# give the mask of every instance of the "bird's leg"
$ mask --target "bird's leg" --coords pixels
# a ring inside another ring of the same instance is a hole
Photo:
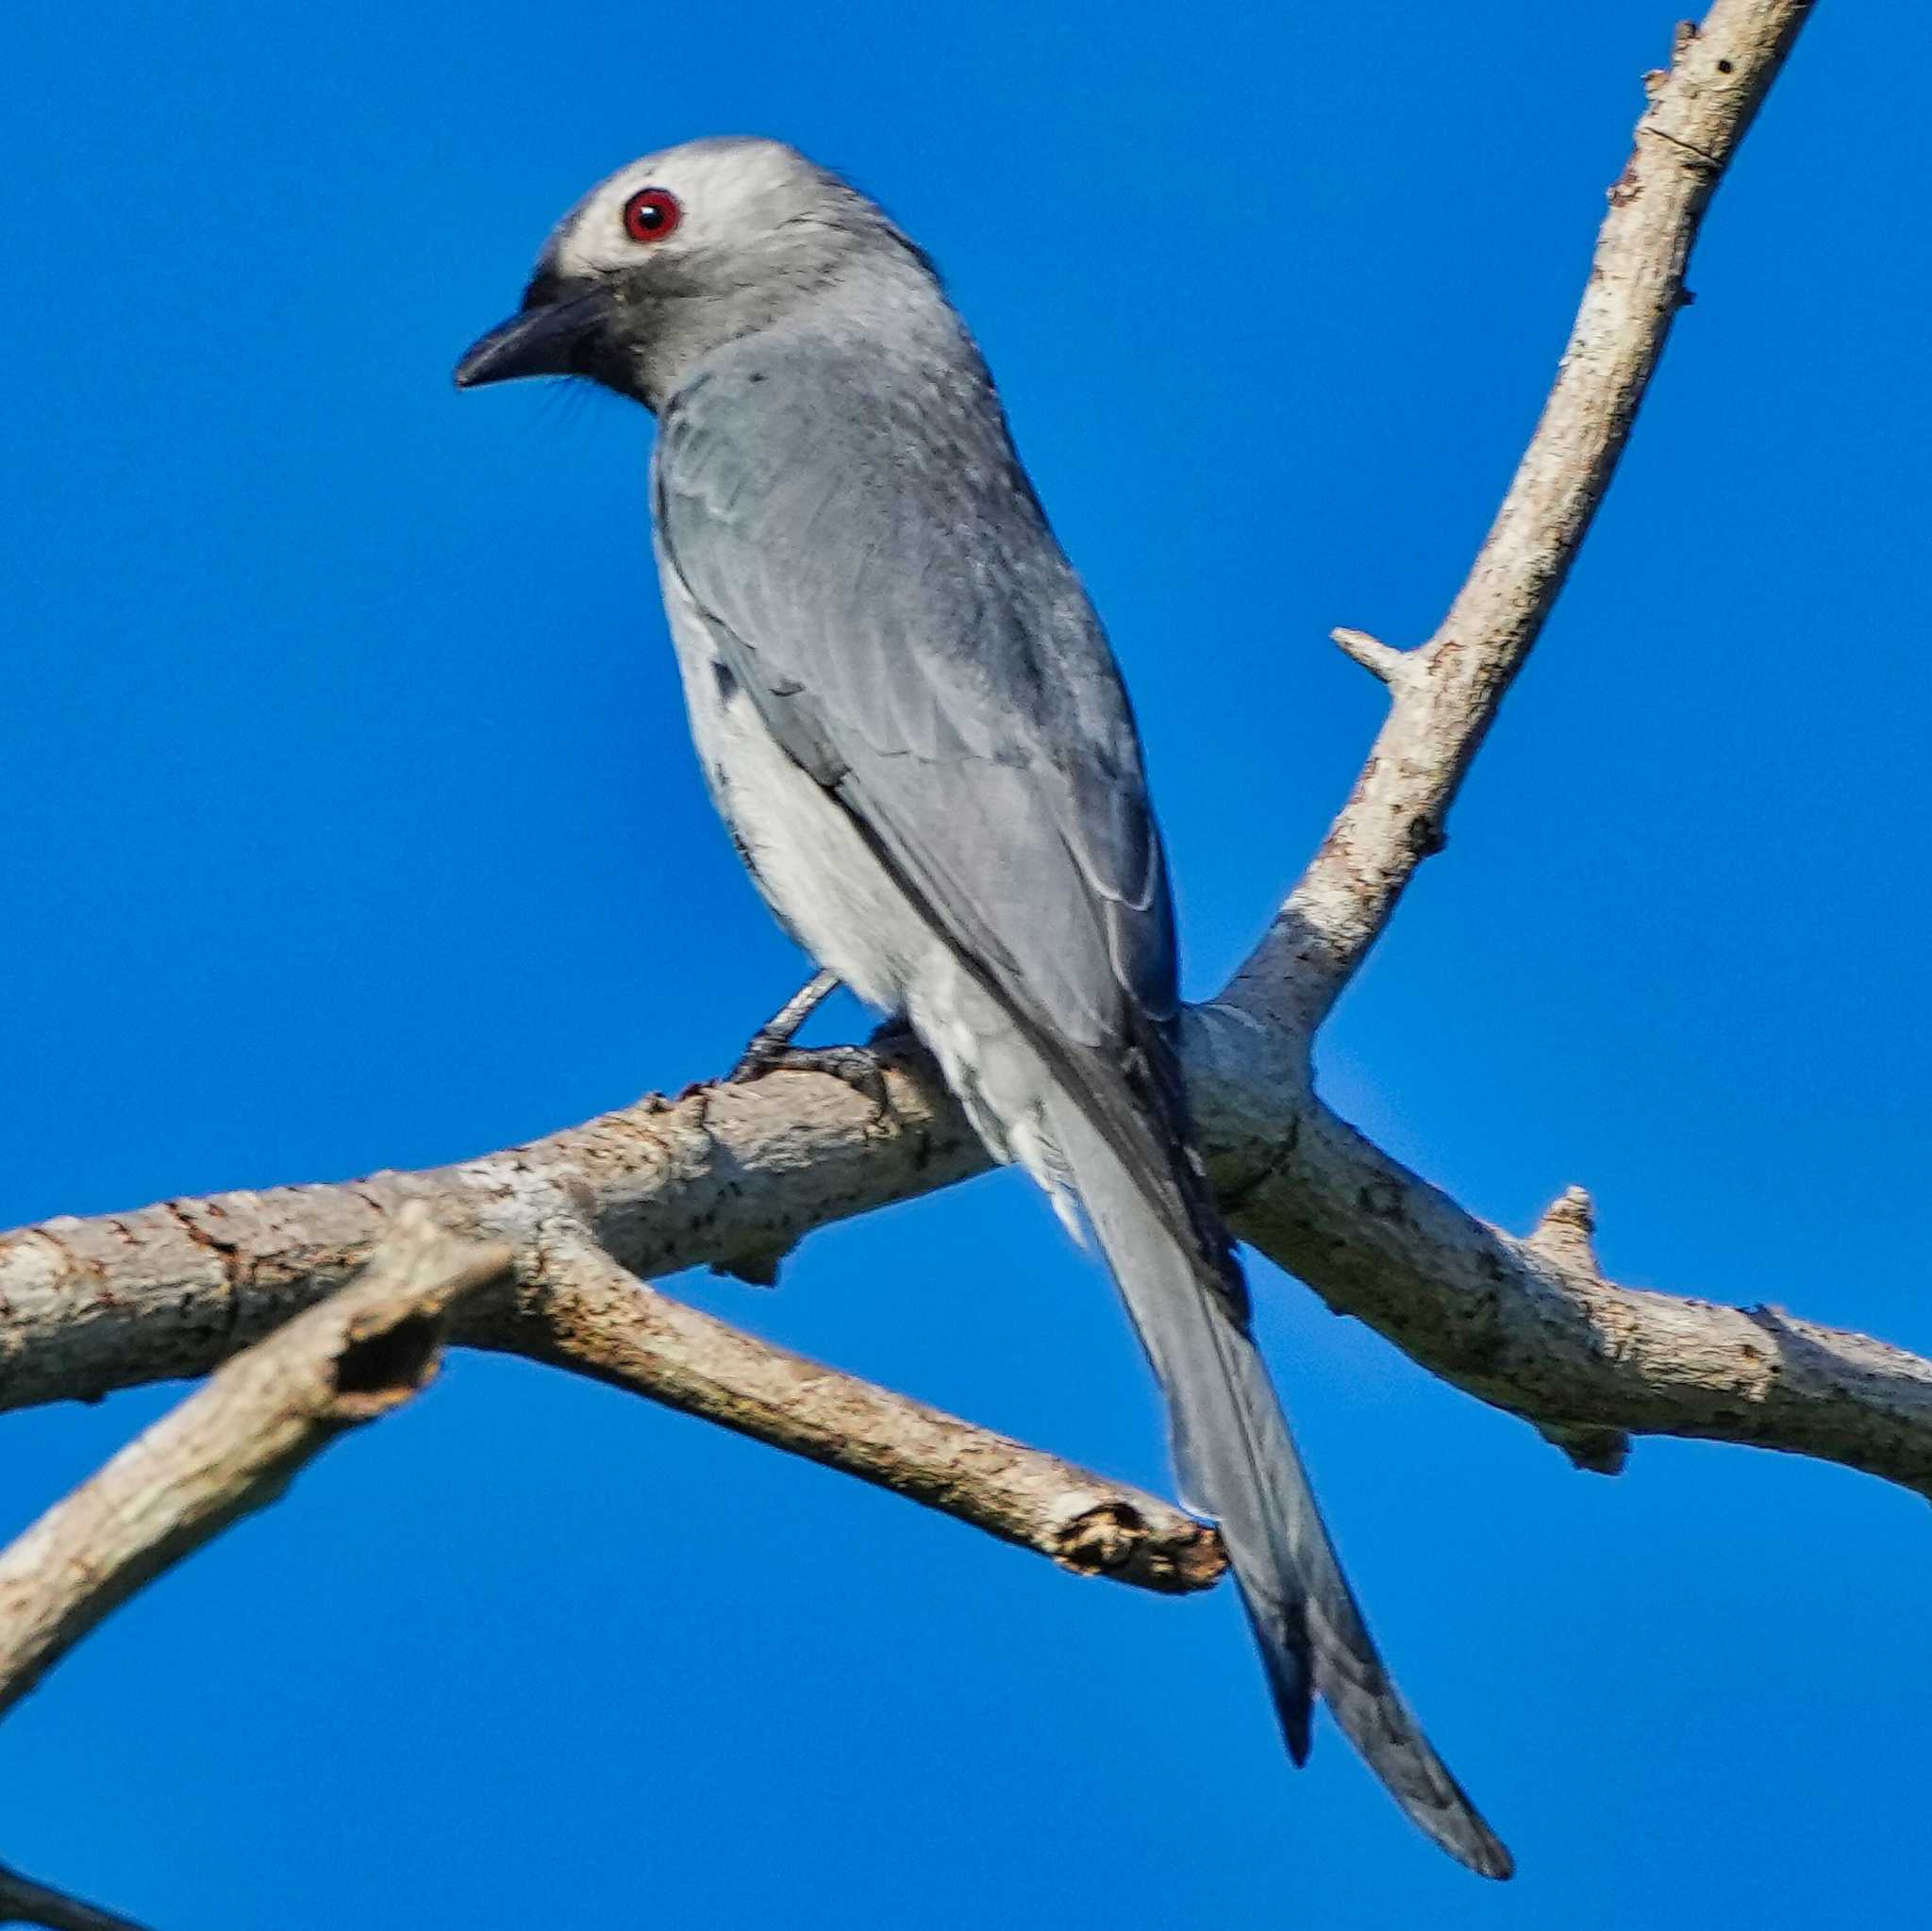
[[[776,1069],[824,1073],[855,1089],[872,1107],[875,1123],[883,1122],[891,1110],[884,1079],[874,1050],[893,1045],[911,1036],[903,1017],[891,1018],[874,1031],[867,1047],[838,1045],[806,1050],[791,1044],[797,1029],[840,983],[836,974],[821,969],[753,1035],[736,1066],[722,1084],[747,1084]],[[789,1245],[713,1263],[713,1272],[728,1274],[756,1287],[775,1287]],[[700,1092],[701,1107],[708,1110],[709,1088]]]
[[[728,1083],[746,1084],[785,1062],[797,1030],[840,983],[837,974],[821,969],[753,1034],[727,1078]]]
[[[724,1084],[748,1084],[774,1071],[814,1072],[833,1077],[854,1090],[870,1104],[876,1121],[883,1121],[891,1110],[884,1077],[876,1055],[901,1046],[913,1037],[903,1014],[888,1018],[861,1047],[848,1044],[802,1049],[790,1043],[801,1024],[840,982],[836,974],[821,970],[754,1035]]]

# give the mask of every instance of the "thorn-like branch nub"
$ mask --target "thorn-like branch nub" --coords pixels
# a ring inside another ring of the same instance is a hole
[[[1552,1202],[1524,1243],[1563,1264],[1587,1269],[1592,1276],[1601,1273],[1593,1245],[1597,1216],[1591,1195],[1580,1186],[1570,1186]]]
[[[1406,678],[1412,663],[1408,655],[1358,629],[1341,627],[1330,632],[1331,640],[1346,656],[1386,684],[1394,687]]]

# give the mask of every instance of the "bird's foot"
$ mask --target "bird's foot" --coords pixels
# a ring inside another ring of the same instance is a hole
[[[840,983],[836,974],[822,970],[756,1032],[724,1084],[749,1084],[774,1071],[810,1072],[836,1078],[867,1100],[875,1125],[890,1117],[891,1105],[879,1055],[894,1053],[915,1043],[916,1037],[904,1014],[891,1016],[873,1032],[865,1045],[834,1045],[802,1048],[791,1043],[799,1026]]]
[[[830,1076],[850,1088],[870,1105],[874,1124],[883,1122],[891,1112],[884,1074],[876,1056],[870,1047],[846,1045],[802,1048],[780,1044],[761,1054],[757,1063],[747,1071],[742,1061],[726,1083],[744,1084],[778,1071],[807,1072]]]
[[[840,983],[836,974],[821,970],[751,1037],[734,1068],[726,1077],[726,1083],[745,1084],[784,1064],[794,1052],[791,1042],[801,1025]]]

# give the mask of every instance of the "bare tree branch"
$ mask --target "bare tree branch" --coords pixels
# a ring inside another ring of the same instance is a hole
[[[1441,848],[1446,812],[1508,689],[1538,638],[1607,489],[1677,311],[1689,302],[1682,275],[1710,196],[1812,8],[1813,0],[1718,0],[1700,27],[1680,28],[1670,70],[1645,76],[1651,98],[1600,231],[1583,298],[1539,424],[1472,569],[1438,629],[1417,652],[1400,653],[1357,630],[1336,631],[1335,642],[1391,687],[1391,710],[1351,796],[1264,941],[1239,973],[1228,997],[1290,1034],[1310,1038],[1386,924],[1420,862]]]
[[[448,1309],[459,1297],[503,1273],[509,1250],[455,1239],[439,1229],[426,1208],[411,1206],[358,1279],[219,1369],[203,1387],[118,1453],[98,1473],[49,1510],[0,1555],[0,1715],[25,1694],[62,1654],[132,1593],[240,1517],[277,1498],[296,1472],[341,1432],[384,1414],[418,1390],[432,1376]]]
[[[1223,1566],[1217,1537],[1172,1505],[786,1351],[655,1292],[624,1268],[710,1262],[737,1267],[791,1240],[837,1207],[841,1138],[860,1178],[879,1132],[866,1102],[837,1078],[786,1072],[748,1085],[700,1089],[672,1106],[655,1100],[521,1149],[436,1173],[179,1201],[97,1221],[62,1220],[0,1239],[0,1407],[207,1370],[352,1277],[411,1203],[433,1202],[438,1220],[517,1255],[515,1291],[475,1295],[452,1314],[456,1339],[569,1368],[736,1429],[919,1500],[1071,1568],[1164,1591],[1208,1586]],[[939,1090],[895,1068],[886,1087],[909,1115],[891,1132],[909,1169],[902,1191],[919,1190],[921,1168],[942,1178],[941,1142],[978,1148],[962,1123],[924,1110]],[[772,1096],[805,1090],[824,1103],[824,1118],[789,1119]],[[793,1164],[807,1143],[826,1147],[831,1172]],[[731,1231],[724,1246],[690,1246],[721,1225]],[[731,1207],[766,1196],[747,1216]]]
[[[509,1323],[505,1340],[517,1351],[636,1392],[916,1500],[1074,1570],[1170,1592],[1203,1588],[1218,1580],[1225,1561],[1215,1531],[1166,1502],[1104,1480],[1061,1460],[763,1341],[645,1287],[588,1240],[557,1239],[542,1252],[536,1286]]]
[[[20,1924],[45,1927],[45,1931],[144,1931],[144,1927],[118,1915],[86,1904],[33,1881],[4,1866],[0,1866],[0,1925]]]
[[[1262,944],[1222,997],[1190,1015],[1186,1056],[1205,1138],[1232,1223],[1243,1237],[1457,1385],[1532,1420],[1587,1467],[1616,1466],[1626,1429],[1739,1440],[1834,1459],[1932,1494],[1932,1364],[1875,1341],[1776,1315],[1624,1289],[1601,1276],[1575,1201],[1523,1240],[1486,1226],[1330,1114],[1308,1088],[1307,1038],[1393,910],[1551,606],[1608,480],[1682,295],[1681,271],[1707,199],[1809,10],[1808,0],[1719,0],[1653,92],[1601,235],[1575,329],[1544,415],[1469,580],[1430,643],[1406,654],[1352,632],[1337,640],[1391,686],[1391,714],[1354,796]],[[431,1195],[445,1217],[524,1256],[515,1292],[479,1297],[457,1317],[456,1337],[612,1379],[828,1461],[850,1422],[860,1473],[1038,1547],[1061,1519],[1037,1498],[1107,1487],[1074,1472],[1047,1475],[1035,1494],[962,1507],[948,1459],[977,1432],[846,1380],[824,1382],[824,1407],[782,1438],[786,1388],[817,1372],[591,1266],[589,1241],[639,1273],[701,1264],[761,1273],[809,1229],[967,1176],[987,1160],[920,1057],[897,1049],[874,1055],[887,1107],[877,1111],[843,1082],[795,1070],[640,1104],[541,1141],[427,1174],[218,1196],[94,1221],[59,1220],[0,1240],[0,1407],[45,1401],[208,1368],[350,1276],[407,1199]],[[909,1410],[936,1430],[909,1457],[890,1445]]]
[[[1805,1455],[1875,1474],[1932,1498],[1932,1362],[1872,1338],[1809,1322],[1770,1307],[1747,1309],[1621,1286],[1603,1275],[1573,1205],[1521,1239],[1474,1218],[1312,1099],[1272,1144],[1274,1165],[1235,1202],[1233,1221],[1242,1236],[1314,1288],[1331,1307],[1367,1321],[1431,1372],[1491,1403],[1532,1420],[1583,1467],[1609,1473],[1622,1466],[1624,1434],[1655,1434],[1727,1441]]]
[[[925,1060],[907,1049],[879,1057],[883,1113],[841,1079],[782,1070],[751,1084],[699,1087],[671,1102],[656,1096],[530,1144],[417,1175],[383,1174],[360,1182],[225,1193],[86,1220],[64,1217],[0,1237],[0,1409],[102,1393],[166,1377],[201,1374],[344,1281],[365,1262],[405,1199],[433,1198],[448,1224],[534,1254],[558,1224],[586,1224],[599,1243],[632,1273],[654,1276],[698,1265],[756,1272],[814,1228],[985,1170],[989,1159]],[[458,1338],[487,1334],[491,1318],[474,1311],[459,1316]]]
[[[639,1106],[505,1155],[423,1174],[183,1201],[109,1219],[56,1222],[0,1240],[0,1405],[16,1406],[208,1370],[232,1347],[350,1277],[406,1200],[423,1193],[474,1232],[532,1252],[570,1214],[625,1264],[658,1270],[728,1262],[754,1245],[783,1245],[815,1225],[943,1184],[985,1163],[949,1103],[900,1057],[880,1058],[892,1110],[879,1121],[842,1080],[796,1071]],[[1224,1200],[1238,1232],[1341,1309],[1370,1322],[1427,1368],[1490,1402],[1558,1429],[1629,1430],[1744,1442],[1834,1460],[1932,1495],[1932,1363],[1868,1338],[1804,1322],[1616,1286],[1577,1248],[1513,1237],[1469,1215],[1305,1093],[1249,1077],[1262,1059],[1238,1023],[1209,1009],[1194,1015],[1189,1056]],[[601,1373],[554,1336],[525,1285],[515,1297],[479,1295],[457,1314],[456,1339]]]

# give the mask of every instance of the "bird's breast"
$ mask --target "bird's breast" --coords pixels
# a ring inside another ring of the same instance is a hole
[[[766,724],[709,619],[696,608],[674,571],[666,571],[662,584],[694,744],[710,796],[754,881],[780,922],[796,942],[868,1004],[887,1013],[904,1010],[906,989],[925,967],[936,941],[860,837],[841,805],[784,751]]]

